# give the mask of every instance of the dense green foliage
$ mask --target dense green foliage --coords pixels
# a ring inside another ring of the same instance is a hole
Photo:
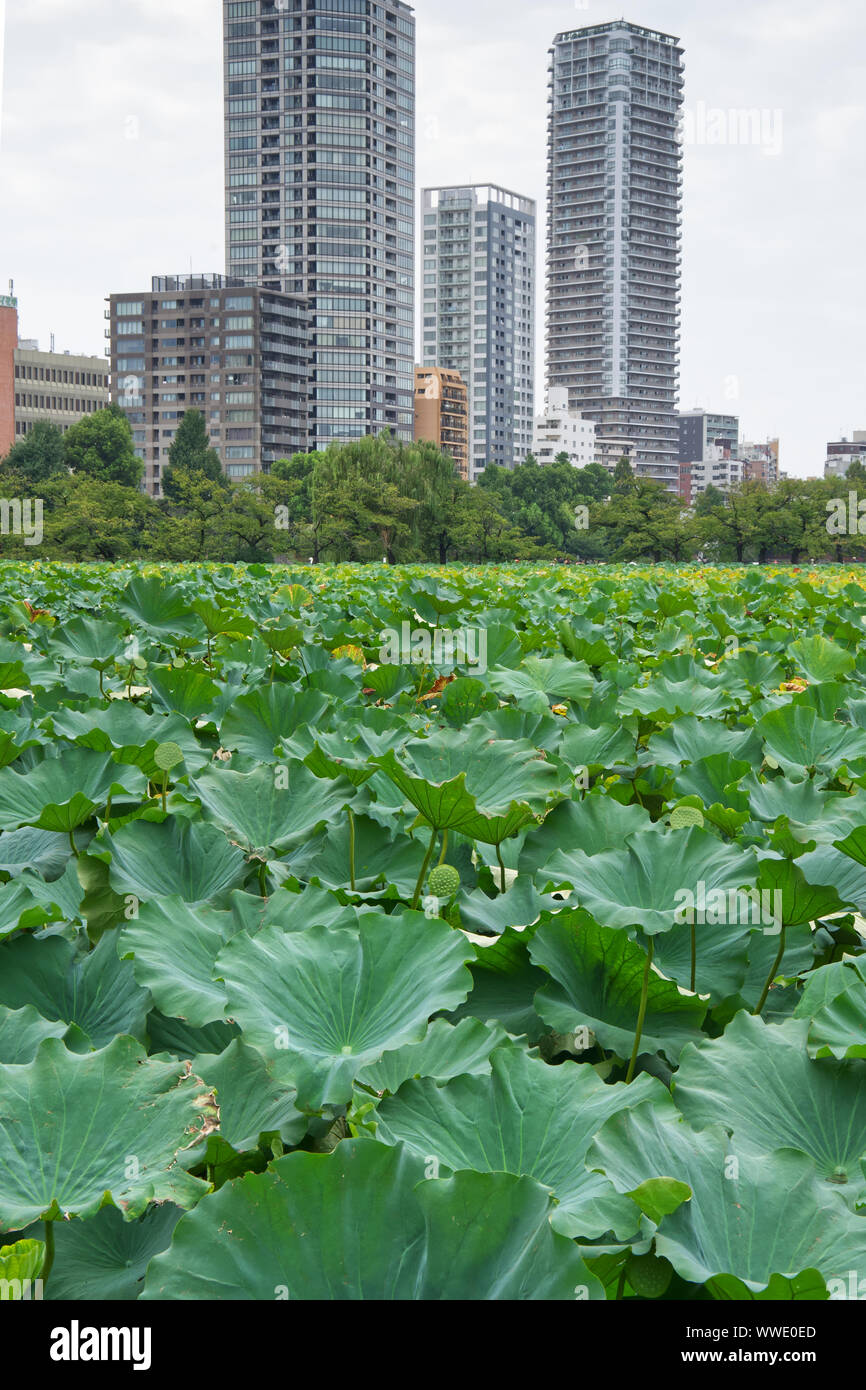
[[[159,501],[142,494],[137,486],[141,468],[133,453],[131,432],[123,414],[114,407],[86,418],[64,435],[47,425],[16,444],[0,468],[0,498],[43,498],[45,514],[40,554],[54,560],[280,561],[413,563],[544,561],[760,562],[861,561],[866,555],[858,508],[861,496],[866,512],[866,471],[855,468],[847,480],[783,481],[775,490],[749,481],[726,498],[712,488],[690,510],[657,483],[635,478],[625,459],[611,476],[598,465],[576,470],[564,458],[544,467],[531,458],[512,471],[491,464],[474,487],[458,477],[451,459],[430,443],[402,444],[385,434],[276,462],[271,474],[229,483],[209,442],[203,415],[188,411],[172,444]],[[5,557],[30,555],[25,539],[12,534],[1,537]],[[834,498],[844,505],[845,525],[829,530]]]
[[[850,1298],[866,1253],[866,715],[866,590],[848,573],[594,568],[68,567],[39,564],[0,566],[0,1281],[43,1277],[46,1299],[740,1300]],[[345,474],[319,475],[337,494]]]

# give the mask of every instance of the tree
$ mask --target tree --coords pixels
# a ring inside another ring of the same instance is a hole
[[[609,505],[599,509],[596,517],[597,525],[608,528],[615,559],[624,560],[647,558],[655,563],[689,560],[694,552],[694,536],[685,516],[685,505],[677,495],[669,492],[661,484],[651,480],[637,479],[631,492],[613,497]]]
[[[617,494],[627,494],[635,491],[636,483],[635,475],[628,457],[623,456],[618,461],[615,467],[613,478],[613,492]]]
[[[143,474],[143,464],[134,451],[131,426],[124,413],[116,408],[106,408],[83,418],[71,427],[64,436],[64,463],[74,474],[89,477],[95,480],[127,487],[137,487]]]
[[[180,472],[201,474],[206,478],[227,488],[228,484],[224,474],[219,454],[210,444],[205,417],[199,410],[192,410],[185,413],[169,451],[169,464],[162,476],[162,490],[166,497],[178,496],[177,476]]]
[[[67,471],[65,456],[63,431],[47,421],[37,421],[29,432],[13,445],[2,464],[4,474],[14,473],[25,486],[38,486],[51,478],[59,476]]]
[[[159,511],[155,501],[135,488],[80,473],[73,476],[65,475],[49,481],[44,490],[46,507],[43,550],[60,559],[75,561],[126,561],[149,556],[160,558],[158,539]]]

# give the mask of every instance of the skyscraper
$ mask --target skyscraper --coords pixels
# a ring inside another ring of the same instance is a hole
[[[468,388],[470,420],[470,477],[474,481],[489,461],[511,468],[531,451],[534,425],[536,202],[494,186],[478,185],[423,190],[423,364],[458,370]]]
[[[390,428],[407,441],[413,436],[414,349],[415,24],[412,8],[395,0],[224,0],[227,274],[270,289],[308,296],[311,310],[312,354],[309,424],[311,449]]]
[[[681,129],[683,50],[678,39],[621,20],[558,34],[551,49],[549,115],[547,384],[568,387],[570,404],[597,422],[599,439],[636,442],[635,470],[677,489],[679,431],[677,416],[682,169]]]

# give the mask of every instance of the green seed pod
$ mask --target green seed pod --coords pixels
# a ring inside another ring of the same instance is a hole
[[[440,898],[451,898],[458,890],[461,882],[459,872],[453,867],[449,865],[440,865],[431,872],[428,881],[429,892],[433,895]]]
[[[635,1293],[642,1298],[655,1299],[662,1297],[668,1290],[674,1273],[672,1265],[668,1260],[651,1254],[640,1256],[631,1255],[626,1266],[626,1275]]]
[[[161,771],[169,771],[183,762],[184,758],[182,750],[176,743],[170,742],[158,745],[154,753],[154,762]]]

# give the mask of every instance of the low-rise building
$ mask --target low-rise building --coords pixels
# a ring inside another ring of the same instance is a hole
[[[767,487],[775,487],[780,479],[779,465],[780,453],[780,443],[777,438],[760,444],[743,442],[738,450],[745,465],[744,479],[763,482]]]
[[[416,441],[426,440],[432,442],[453,458],[460,476],[467,480],[469,476],[469,411],[467,386],[459,372],[438,367],[415,367],[415,413],[414,436]]]
[[[106,407],[109,401],[109,380],[108,365],[103,358],[87,355],[74,355],[68,352],[41,351],[37,340],[19,338],[18,332],[18,304],[13,295],[0,297],[0,457],[4,457],[15,443],[25,437],[38,422],[48,422],[64,432],[84,417]]]
[[[126,413],[132,425],[136,452],[145,464],[144,488],[155,497],[161,495],[161,481],[178,428],[187,411],[198,410],[205,416],[211,446],[218,452],[226,474],[235,480],[259,472],[269,473],[274,461],[307,450],[310,353],[309,308],[305,298],[247,284],[240,279],[216,274],[154,277],[150,291],[112,294],[106,315],[110,322],[111,397]]]
[[[578,412],[570,410],[568,387],[551,386],[548,391],[547,405],[543,415],[535,418],[533,453],[539,464],[551,464],[561,455],[567,455],[570,464],[577,468],[585,468],[596,460],[596,424]]]
[[[828,443],[824,472],[824,477],[844,477],[853,463],[858,462],[866,464],[866,431],[855,431],[851,441],[845,440]]]

